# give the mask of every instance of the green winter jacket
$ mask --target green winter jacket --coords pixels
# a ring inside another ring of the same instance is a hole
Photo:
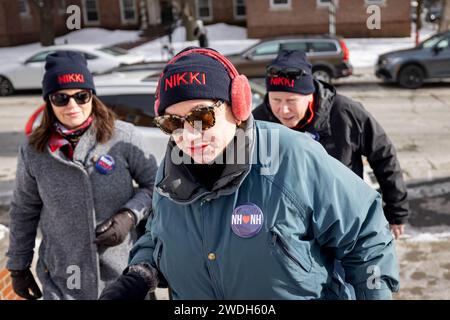
[[[160,272],[161,280],[165,280],[172,290],[174,299],[342,299],[344,287],[332,274],[335,259],[341,260],[346,273],[346,281],[353,285],[358,299],[391,299],[391,292],[399,289],[398,269],[392,236],[382,210],[380,196],[351,171],[326,153],[322,146],[306,135],[277,124],[255,121],[251,117],[245,124],[246,144],[239,147],[249,154],[251,161],[240,165],[228,165],[210,192],[206,190],[190,176],[184,165],[175,165],[169,157],[177,147],[170,141],[165,158],[157,173],[153,203],[153,217],[148,221],[146,234],[139,239],[130,254],[130,264],[149,263]],[[263,216],[261,230],[252,237],[243,237],[233,231],[232,224],[236,217],[233,213],[239,206],[259,208]]]

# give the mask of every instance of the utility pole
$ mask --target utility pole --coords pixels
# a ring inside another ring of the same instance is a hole
[[[336,0],[330,0],[328,7],[329,19],[329,34],[333,36],[336,35]]]
[[[416,25],[415,42],[416,46],[419,44],[420,40],[420,29],[422,28],[421,11],[422,13],[423,0],[417,0],[416,13]]]
[[[450,30],[450,0],[441,0],[443,1],[442,8],[442,12],[441,19],[439,23],[439,32],[443,32],[447,30]]]
[[[141,0],[139,3],[139,11],[141,20],[140,29],[142,31],[144,31],[148,29],[148,17],[146,8],[146,4],[147,4],[145,0]]]

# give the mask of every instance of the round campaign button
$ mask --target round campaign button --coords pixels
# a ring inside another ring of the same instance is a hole
[[[235,208],[232,214],[231,221],[231,227],[233,232],[240,237],[245,238],[249,238],[254,236],[259,233],[262,227],[264,220],[263,212],[261,210],[256,204],[250,203],[246,203]]]
[[[103,155],[101,156],[100,156],[95,165],[96,170],[101,174],[107,175],[115,169],[115,163],[114,158],[108,155]]]

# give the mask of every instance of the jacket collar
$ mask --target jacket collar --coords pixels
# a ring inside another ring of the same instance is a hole
[[[178,148],[173,140],[169,141],[163,163],[161,180],[156,186],[157,192],[175,202],[185,204],[189,204],[200,198],[214,199],[222,195],[228,195],[234,193],[250,171],[256,152],[254,152],[255,144],[255,125],[252,115],[248,120],[244,122],[242,127],[245,139],[235,137],[235,143],[228,146],[228,148],[234,147],[234,152],[227,152],[227,156],[234,156],[234,164],[227,164],[224,169],[220,177],[215,183],[211,191],[208,190],[198,183],[186,167],[182,164],[176,164],[172,161],[171,156],[173,154],[181,155],[182,151]],[[189,156],[184,156],[184,159],[190,160]],[[245,159],[241,157],[245,154]]]
[[[312,129],[318,132],[330,132],[330,113],[336,93],[336,89],[331,85],[322,81],[314,80],[314,84],[316,89],[314,94],[315,104],[314,108],[315,110],[315,116],[313,120],[310,125],[306,127],[309,132],[308,129]]]
[[[73,156],[73,160],[68,159],[64,154],[60,148],[55,148],[54,141],[52,147],[49,142],[47,146],[49,154],[59,161],[73,165],[74,164],[80,164],[83,166],[87,164],[89,154],[97,144],[95,124],[95,119],[94,122],[86,131],[81,137],[74,151]]]

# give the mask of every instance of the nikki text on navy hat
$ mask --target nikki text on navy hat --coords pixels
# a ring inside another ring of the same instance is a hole
[[[277,91],[298,93],[306,95],[314,93],[315,89],[312,73],[312,66],[307,59],[305,51],[300,50],[281,50],[278,55],[267,68],[266,77],[266,88],[268,92],[273,91]]]
[[[211,57],[198,53],[193,53],[182,57],[172,63],[167,65],[164,70],[163,75],[160,81],[159,94],[160,102],[158,108],[158,114],[164,114],[164,110],[171,105],[185,100],[204,99],[222,100],[227,102],[231,102],[231,78],[228,72],[222,63]]]
[[[72,51],[57,51],[46,56],[45,73],[42,82],[43,96],[45,100],[49,94],[64,89],[91,89],[95,95],[95,87],[92,75],[87,66],[87,62],[85,58],[82,54]]]

